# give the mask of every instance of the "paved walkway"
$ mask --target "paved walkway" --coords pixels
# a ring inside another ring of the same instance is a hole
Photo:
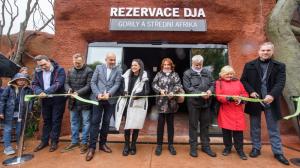
[[[85,155],[81,155],[79,149],[64,153],[59,152],[70,142],[64,141],[60,142],[58,150],[52,153],[48,152],[48,148],[34,154],[34,159],[18,166],[10,166],[10,167],[33,168],[201,168],[254,168],[273,168],[288,167],[274,160],[270,145],[263,145],[262,151],[262,155],[257,158],[248,158],[248,160],[244,161],[239,158],[234,150],[229,156],[222,156],[221,153],[223,149],[223,145],[218,144],[223,140],[220,138],[212,138],[213,143],[212,148],[219,155],[215,158],[211,158],[199,150],[199,158],[193,158],[189,156],[189,145],[181,142],[187,142],[187,137],[185,136],[175,138],[176,142],[180,142],[174,146],[177,151],[177,155],[175,156],[170,155],[167,149],[167,145],[164,145],[162,156],[157,156],[154,154],[155,144],[137,144],[137,154],[134,156],[131,155],[126,157],[122,156],[123,144],[117,142],[123,140],[123,135],[110,135],[110,140],[114,142],[108,144],[112,149],[114,153],[108,154],[103,152],[97,151],[93,160],[89,162],[85,162]],[[300,157],[300,145],[298,137],[290,137],[288,145],[297,150],[290,149],[284,146],[284,153],[289,159],[297,157]],[[33,149],[40,141],[35,140],[26,140],[26,151],[23,153],[32,153]],[[144,142],[155,142],[155,136],[143,136],[138,139]],[[251,145],[245,145],[245,151],[247,155],[251,149]],[[0,156],[1,161],[5,160],[7,157],[1,153]],[[292,164],[289,167],[298,167]],[[3,150],[2,144],[0,148],[2,152]],[[296,140],[291,143],[291,139]]]

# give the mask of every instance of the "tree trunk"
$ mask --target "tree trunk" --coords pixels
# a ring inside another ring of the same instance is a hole
[[[294,13],[300,2],[300,0],[279,0],[276,5],[272,12],[268,21],[267,28],[267,35],[269,40],[274,43],[275,47],[275,51],[274,56],[275,59],[286,64],[286,68],[287,80],[283,94],[288,106],[290,114],[295,112],[294,104],[291,98],[293,96],[300,96],[300,76],[299,78],[300,70],[300,66],[299,62],[300,56],[300,45],[292,31],[291,21]],[[295,118],[293,121],[296,129],[300,137],[300,131],[298,127]]]
[[[25,49],[24,42],[24,36],[26,28],[26,26],[24,29],[24,25],[23,21],[20,25],[20,31],[18,35],[17,46],[17,48],[13,61],[14,62],[19,65],[21,65],[21,59]]]

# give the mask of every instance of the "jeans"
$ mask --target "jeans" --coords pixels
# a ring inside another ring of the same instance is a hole
[[[278,128],[278,123],[274,118],[272,115],[272,111],[269,109],[267,109],[264,113],[265,115],[267,126],[269,137],[271,144],[272,152],[275,154],[283,154],[282,149],[282,145],[280,135],[279,126]],[[253,144],[253,148],[259,150],[261,149],[261,115],[250,115],[250,131],[251,139]]]
[[[21,130],[22,122],[17,122],[17,118],[13,118],[13,120],[4,120],[4,130],[3,135],[4,147],[6,148],[10,146],[11,146],[11,132],[12,134],[13,123],[16,123],[16,139],[18,144],[20,136]]]
[[[101,120],[102,122],[100,133],[100,140],[99,145],[103,145],[106,144],[109,127],[110,120],[112,115],[115,110],[115,104],[111,104],[107,101],[99,101],[99,106],[93,106],[93,110],[92,114],[90,132],[90,141],[89,148],[93,148],[94,149],[96,148],[96,144],[99,136],[99,131]]]
[[[80,118],[80,114],[81,112],[82,122],[82,144],[87,144],[88,142],[88,137],[90,126],[90,117],[91,111],[89,110],[82,110],[76,111],[78,110],[74,110],[70,111],[71,132],[71,136],[72,144],[76,144],[79,143],[79,132],[81,119]]]

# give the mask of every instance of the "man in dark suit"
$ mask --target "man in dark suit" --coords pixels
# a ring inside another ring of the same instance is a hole
[[[109,125],[110,119],[112,115],[115,110],[115,106],[117,99],[115,98],[110,98],[118,95],[118,91],[121,84],[121,78],[122,70],[116,64],[116,55],[111,52],[107,53],[105,61],[106,61],[106,64],[98,65],[95,70],[92,77],[91,82],[91,87],[93,94],[93,98],[99,101],[99,106],[94,106],[91,120],[90,135],[90,141],[89,148],[88,152],[86,156],[86,160],[89,161],[93,158],[95,151],[99,133],[99,128],[102,119],[102,123],[100,132],[100,136],[99,149],[110,154],[113,151],[106,145],[108,130],[109,132]]]
[[[254,103],[248,102],[245,107],[245,112],[250,115],[250,130],[251,138],[253,145],[250,157],[256,157],[260,155],[261,145],[261,112],[264,111],[265,116],[270,140],[273,154],[275,158],[280,162],[284,164],[289,165],[288,160],[284,156],[282,150],[282,146],[278,124],[278,122],[282,117],[280,110],[280,98],[283,89],[285,85],[286,77],[285,64],[279,62],[272,59],[273,54],[274,50],[274,45],[270,42],[266,42],[261,45],[258,51],[259,58],[249,62],[245,65],[241,80],[243,84],[250,96],[250,97],[263,99],[263,103]]]
[[[41,142],[34,150],[34,153],[48,146],[49,138],[51,141],[51,143],[49,151],[52,152],[58,148],[57,144],[58,144],[60,134],[63,115],[65,108],[65,102],[66,98],[62,97],[48,97],[48,94],[59,94],[64,93],[64,85],[66,76],[64,69],[55,62],[44,55],[39,55],[34,58],[38,66],[38,67],[35,71],[34,77],[32,83],[32,87],[35,94],[42,98],[42,108],[43,126]]]

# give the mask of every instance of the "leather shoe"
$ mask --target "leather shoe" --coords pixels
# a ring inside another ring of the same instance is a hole
[[[262,155],[261,154],[260,150],[253,148],[250,154],[248,155],[253,158],[260,156],[258,155]]]
[[[160,156],[162,152],[162,145],[157,145],[155,152],[155,155]]]
[[[105,143],[103,146],[102,144],[99,148],[99,150],[101,150],[107,153],[112,153],[112,151]]]
[[[212,157],[216,157],[217,156],[216,153],[215,153],[208,147],[204,148],[202,148],[202,151],[208,155]]]
[[[238,155],[239,155],[240,159],[245,160],[247,160],[248,159],[244,152],[242,151],[237,151]]]
[[[274,156],[277,160],[283,164],[288,165],[289,165],[289,161],[285,158],[283,154],[275,154]]]
[[[223,156],[228,156],[231,152],[231,148],[228,148],[226,146],[222,153]]]
[[[53,143],[50,145],[49,152],[53,152],[58,148],[58,144],[57,143]]]
[[[95,149],[93,148],[89,148],[86,156],[86,161],[89,161],[93,159],[95,153]]]
[[[168,148],[168,149],[171,155],[176,155],[177,153],[173,145],[169,145]]]
[[[34,150],[34,152],[37,152],[41,150],[49,145],[50,144],[41,142]]]
[[[191,148],[190,150],[190,154],[189,152],[190,156],[194,157],[198,157],[198,154],[197,149],[195,149]]]

